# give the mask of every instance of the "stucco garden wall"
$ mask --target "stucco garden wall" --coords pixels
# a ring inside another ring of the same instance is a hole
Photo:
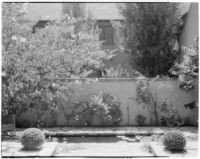
[[[88,99],[90,95],[99,94],[99,92],[104,92],[117,97],[120,100],[121,104],[120,108],[122,112],[123,116],[123,121],[119,124],[122,126],[126,126],[137,125],[135,118],[136,115],[140,114],[144,115],[147,119],[145,124],[149,126],[150,122],[147,108],[143,108],[142,105],[138,105],[135,100],[136,96],[136,81],[133,79],[99,79],[99,81],[94,83],[86,83],[82,81],[81,88],[76,91],[78,96],[79,100],[84,101]],[[192,91],[190,93],[186,93],[179,89],[179,81],[167,80],[158,80],[153,83],[153,90],[157,90],[158,100],[159,101],[165,100],[167,97],[171,97],[175,104],[179,114],[182,118],[186,117],[190,117],[191,121],[196,124],[198,117],[198,109],[193,109],[185,108],[184,105],[189,102],[196,101],[198,100],[198,89],[196,88]],[[48,126],[67,126],[66,121],[62,112],[59,112],[56,124],[52,122],[51,115],[47,120]],[[33,111],[26,114],[22,114],[16,117],[18,122],[22,122],[25,120],[33,120],[34,111]],[[94,121],[93,125],[97,126],[101,123]],[[72,121],[69,126],[76,126]]]

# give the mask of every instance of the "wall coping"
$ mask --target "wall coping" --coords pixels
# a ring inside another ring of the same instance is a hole
[[[84,81],[82,82],[87,81],[85,82],[89,81],[104,82],[123,82],[132,81],[136,81],[136,78],[61,78],[57,79],[52,79],[55,80],[60,80],[73,81],[77,81],[75,80],[80,81]],[[156,78],[153,80],[158,81],[176,81],[179,79],[175,78]]]

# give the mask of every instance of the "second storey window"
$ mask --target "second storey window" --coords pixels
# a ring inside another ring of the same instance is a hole
[[[114,45],[114,30],[110,22],[108,21],[102,21],[98,22],[98,25],[101,31],[100,36],[100,41],[104,41],[104,43],[102,44],[107,45]]]

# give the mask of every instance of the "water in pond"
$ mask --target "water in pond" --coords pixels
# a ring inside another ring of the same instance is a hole
[[[81,136],[83,137],[54,137],[47,139],[47,141],[52,142],[52,141],[56,141],[60,143],[66,142],[69,143],[106,143],[104,142],[109,143],[114,143],[122,141],[129,142],[138,142],[140,141],[134,138],[124,136],[120,136],[106,137],[87,137]]]
[[[114,137],[108,136],[110,137],[57,137],[53,137],[47,140],[50,142],[58,142],[57,148],[56,149],[53,154],[53,156],[67,156],[71,157],[78,156],[76,157],[85,156],[95,156],[99,157],[108,156],[106,157],[113,156],[153,156],[153,154],[146,152],[142,152],[141,147],[142,143],[138,140],[137,139],[124,136],[112,136]]]

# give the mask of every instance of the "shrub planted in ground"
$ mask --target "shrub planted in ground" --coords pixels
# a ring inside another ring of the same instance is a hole
[[[119,124],[122,120],[122,113],[120,109],[120,102],[118,98],[109,94],[100,92],[99,95],[93,95],[90,97],[89,104],[90,109],[96,110],[93,112],[96,117],[98,117],[103,127],[104,126],[118,126]]]
[[[179,131],[172,131],[170,132],[166,132],[164,135],[163,140],[163,144],[167,150],[174,151],[179,151],[183,150],[186,144],[186,140],[183,134]]]
[[[146,118],[146,117],[140,114],[138,114],[135,119],[135,120],[139,126],[143,126],[145,124]]]
[[[43,144],[45,140],[45,136],[43,132],[39,129],[35,128],[31,128],[24,130],[24,131],[21,137],[21,143],[24,147],[26,149],[33,149],[38,148],[43,145]]]

